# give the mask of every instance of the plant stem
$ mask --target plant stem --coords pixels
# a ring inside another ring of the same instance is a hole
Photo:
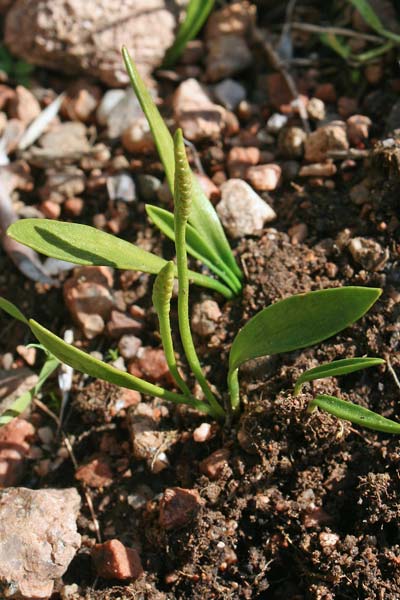
[[[175,203],[174,218],[175,240],[179,288],[178,297],[178,314],[179,326],[182,343],[188,363],[201,387],[215,418],[222,418],[226,414],[212,392],[203,373],[195,348],[191,334],[189,316],[189,285],[186,244],[186,226],[190,211],[192,187],[192,179],[184,147],[182,131],[178,129],[174,137],[175,159],[175,176],[174,199]]]
[[[173,344],[170,319],[170,302],[173,290],[174,276],[174,263],[170,260],[158,274],[154,283],[152,300],[158,316],[161,339],[167,363],[170,371],[176,383],[185,395],[191,396],[190,390],[178,371]]]
[[[228,386],[230,397],[230,401],[233,414],[238,411],[240,404],[240,395],[238,373],[238,368],[229,371],[228,376]]]

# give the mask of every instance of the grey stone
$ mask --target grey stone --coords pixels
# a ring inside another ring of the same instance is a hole
[[[256,235],[260,233],[265,223],[271,221],[276,218],[276,214],[269,204],[262,199],[246,182],[240,179],[230,179],[221,186],[222,199],[218,204],[216,208],[218,214],[225,228],[231,237],[238,238],[247,235]]]
[[[230,110],[234,110],[239,104],[242,101],[246,98],[246,90],[241,84],[234,80],[229,78],[224,80],[217,84],[214,88],[214,94],[218,102],[222,104],[226,108]]]

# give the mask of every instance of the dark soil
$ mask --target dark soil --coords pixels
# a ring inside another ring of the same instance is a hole
[[[227,355],[236,330],[261,308],[295,293],[345,285],[379,286],[384,290],[380,300],[364,318],[334,338],[309,349],[254,361],[241,370],[243,413],[230,429],[216,427],[214,437],[204,444],[195,443],[190,433],[205,419],[183,407],[167,406],[156,400],[144,399],[159,418],[159,427],[172,441],[167,450],[170,466],[158,474],[132,455],[127,417],[113,417],[109,409],[119,390],[77,374],[63,426],[79,466],[98,453],[106,455],[114,477],[110,487],[89,490],[93,511],[75,477],[75,468],[59,437],[46,452],[53,469],[41,477],[35,459],[31,459],[23,485],[34,487],[78,487],[82,492],[83,504],[78,524],[84,542],[64,578],[64,584],[79,584],[76,599],[99,600],[229,599],[308,600],[400,600],[400,442],[397,437],[364,430],[318,411],[308,415],[306,409],[312,393],[334,394],[398,420],[400,392],[390,367],[399,370],[400,312],[399,199],[400,169],[383,149],[356,167],[349,182],[338,174],[334,190],[309,186],[297,180],[296,186],[286,185],[273,195],[278,220],[258,238],[243,239],[234,250],[246,276],[242,297],[229,302],[219,301],[223,316],[210,341],[198,340],[199,352],[211,380],[225,394]],[[4,254],[0,255],[0,291],[59,335],[72,321],[63,304],[61,291],[32,284],[21,276]],[[139,550],[145,574],[138,582],[123,585],[95,578],[89,552],[96,540],[95,516],[103,540],[113,538]],[[298,398],[292,396],[294,382],[302,371],[325,361],[362,355],[379,356],[387,360],[386,365],[341,378],[314,382]],[[184,529],[167,531],[159,525],[159,502],[165,488],[177,486],[197,489],[204,502],[194,520]],[[146,327],[142,335],[144,344],[159,346],[155,316],[150,306],[150,278],[143,276],[131,285],[123,273],[116,283],[129,305],[129,293],[146,311]],[[354,261],[346,246],[346,237],[371,237],[387,250],[387,261],[377,270],[364,268]],[[170,245],[144,224],[143,205],[130,208],[129,225],[157,252],[173,253]],[[229,465],[218,479],[212,482],[198,470],[200,461],[222,447],[230,451]],[[24,327],[1,316],[3,353],[31,340]],[[368,174],[372,177],[368,211],[350,201],[349,188]],[[293,244],[287,232],[294,223],[305,223],[309,229],[305,243]],[[94,343],[82,342],[90,350],[106,352],[112,345],[108,339],[98,338]],[[36,407],[32,418],[55,429],[53,421]],[[382,119],[374,124],[376,137],[384,138],[385,123]],[[96,206],[89,203],[82,221],[90,222]],[[381,84],[390,109],[396,98]],[[200,155],[206,167],[209,148],[200,148]],[[338,87],[342,84],[341,62],[335,72]],[[192,289],[193,301],[206,296],[197,288]],[[99,195],[96,210],[104,210],[105,200]],[[363,114],[368,114],[366,101]]]

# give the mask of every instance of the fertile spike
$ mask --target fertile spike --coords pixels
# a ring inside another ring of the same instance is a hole
[[[152,296],[153,304],[157,312],[164,310],[169,311],[170,302],[172,295],[174,280],[174,263],[170,260],[160,271],[157,276],[154,283]]]
[[[175,173],[174,188],[174,196],[175,206],[180,218],[186,221],[188,220],[190,214],[192,199],[192,177],[186,154],[184,143],[182,130],[178,129],[175,133],[174,138]]]

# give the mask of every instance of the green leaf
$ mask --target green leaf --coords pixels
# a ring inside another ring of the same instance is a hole
[[[23,219],[12,224],[7,230],[7,234],[18,242],[22,243],[47,256],[81,265],[89,265],[108,266],[120,269],[127,269],[156,274],[163,268],[167,261],[128,242],[90,226],[45,219]],[[218,291],[229,298],[233,295],[228,288],[219,282],[209,277],[190,271],[190,280],[197,284]]]
[[[211,270],[227,283],[231,287],[235,293],[239,293],[241,286],[240,282],[234,274],[228,275],[224,270],[224,266],[219,257],[212,249],[205,244],[203,240],[194,228],[188,224],[186,228],[186,245],[188,253],[206,265]],[[146,205],[145,208],[148,215],[152,222],[171,240],[175,242],[174,217],[172,213],[159,207],[151,205]],[[212,255],[213,261],[209,260]]]
[[[30,319],[29,324],[32,331],[39,341],[45,347],[62,362],[70,366],[77,371],[83,372],[93,377],[107,381],[116,385],[154,396],[166,399],[176,403],[186,403],[194,406],[204,412],[209,413],[209,409],[208,405],[182,395],[164,389],[139,378],[117,369],[104,362],[99,360],[69,344],[45,328],[34,320]]]
[[[172,194],[174,190],[174,174],[175,168],[173,140],[170,133],[126,48],[124,46],[122,53],[126,68],[133,88],[149,123],[159,155],[163,163],[168,183]],[[197,180],[193,174],[193,187],[192,208],[189,221],[206,243],[218,254],[225,264],[225,270],[234,272],[238,277],[242,277],[242,273],[236,263],[216,211],[202,190]]]
[[[196,36],[205,22],[214,5],[214,0],[190,0],[185,19],[180,26],[172,47],[167,51],[163,66],[168,68],[172,66],[182,53],[188,42]]]
[[[301,388],[304,383],[323,378],[343,375],[367,368],[385,363],[384,359],[367,357],[363,358],[352,358],[339,360],[324,364],[308,370],[299,377],[295,385],[294,391],[294,395],[296,395],[300,392]]]
[[[316,406],[337,417],[376,431],[395,434],[400,434],[400,423],[394,421],[386,418],[368,409],[359,406],[353,403],[332,396],[324,395],[319,395],[310,402],[309,409],[316,407]]]
[[[399,43],[400,41],[400,37],[399,35],[387,30],[384,26],[376,13],[370,4],[367,0],[349,0],[350,2],[357,10],[361,15],[364,20],[373,30],[389,39],[390,39]]]
[[[28,321],[22,313],[14,304],[2,297],[0,297],[0,308],[6,312],[11,316],[27,325],[29,324]]]
[[[315,344],[332,336],[353,323],[369,310],[381,294],[381,290],[374,288],[348,286],[350,287],[335,288],[295,295],[278,302],[264,309],[252,318],[235,337],[230,354],[230,370],[236,369],[243,363],[253,358],[290,351]]]
[[[351,54],[351,49],[349,45],[345,43],[333,33],[320,33],[320,39],[325,45],[329,47],[340,56],[345,60],[347,60]]]
[[[58,367],[60,363],[55,357],[50,355],[46,360],[38,376],[38,380],[35,386],[25,392],[14,401],[0,416],[0,427],[4,426],[24,412],[24,411],[38,394],[43,385],[50,376]]]

